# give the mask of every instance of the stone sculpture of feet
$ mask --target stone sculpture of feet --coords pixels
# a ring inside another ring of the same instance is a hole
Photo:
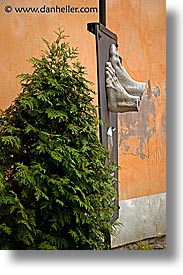
[[[136,81],[133,79],[132,78],[125,69],[121,62],[121,59],[118,53],[116,46],[113,43],[110,47],[110,61],[115,71],[115,75],[116,75],[122,87],[131,95],[136,96],[140,96],[140,98],[141,98],[146,87],[146,83]]]
[[[120,113],[134,111],[138,111],[138,109],[140,101],[140,97],[138,96],[133,96],[126,92],[126,91],[122,86],[117,77],[115,74],[115,71],[110,62],[106,62],[106,67],[105,71],[106,75],[106,85],[108,101],[108,107],[109,111],[114,112],[118,112]]]

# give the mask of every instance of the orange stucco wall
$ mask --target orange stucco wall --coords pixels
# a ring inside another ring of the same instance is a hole
[[[119,52],[123,59],[123,63],[130,75],[137,80],[142,81],[148,81],[149,84],[141,103],[141,109],[139,113],[133,113],[119,114],[119,164],[121,168],[119,172],[119,199],[126,199],[165,192],[166,188],[165,180],[166,146],[165,114],[166,106],[166,96],[165,92],[166,76],[165,48],[166,44],[166,24],[165,20],[166,13],[165,0],[106,0],[107,4],[107,27],[118,35]],[[8,0],[0,1],[0,108],[5,108],[9,106],[15,97],[20,91],[19,80],[15,78],[18,74],[32,71],[31,70],[30,64],[25,61],[32,56],[39,57],[43,45],[41,37],[45,38],[51,41],[55,38],[54,32],[59,28],[64,29],[66,34],[70,36],[69,41],[73,47],[78,47],[79,51],[79,58],[82,64],[87,68],[88,74],[88,79],[94,82],[93,88],[97,89],[95,42],[94,36],[86,30],[86,26],[87,22],[98,22],[98,13],[69,13],[65,14],[53,13],[38,14],[32,13],[5,13],[4,8],[7,4],[13,7],[40,7],[44,5],[51,7],[56,5],[61,6],[68,5],[78,7],[98,7],[98,0],[67,0],[62,1],[56,0]]]

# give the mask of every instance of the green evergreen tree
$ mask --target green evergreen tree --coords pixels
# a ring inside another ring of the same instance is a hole
[[[93,91],[89,88],[90,82],[85,79],[85,69],[77,60],[78,53],[76,49],[71,48],[65,39],[63,32],[59,30],[56,40],[51,44],[45,40],[46,50],[42,51],[41,59],[33,58],[29,59],[33,66],[33,74],[20,74],[22,91],[11,106],[6,110],[1,112],[0,119],[0,243],[0,249],[42,249],[46,250],[67,249],[108,249],[109,245],[107,239],[112,229],[110,222],[114,209],[114,202],[116,195],[114,188],[114,179],[110,174],[114,168],[112,164],[106,167],[107,153],[97,137],[98,129],[98,120],[95,107],[92,103],[92,97]]]

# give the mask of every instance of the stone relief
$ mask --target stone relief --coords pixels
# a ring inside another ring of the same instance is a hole
[[[108,107],[109,111],[122,113],[127,112],[138,111],[139,109],[140,101],[146,87],[146,83],[140,82],[135,81],[127,72],[122,64],[122,60],[118,53],[116,46],[112,44],[109,49],[110,53],[110,57],[108,62],[106,62],[105,75],[106,73],[106,86],[108,101]]]

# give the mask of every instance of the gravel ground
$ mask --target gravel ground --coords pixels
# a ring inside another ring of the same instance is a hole
[[[166,236],[163,236],[159,237],[147,239],[140,241],[128,244],[125,245],[114,249],[119,250],[166,250]]]

